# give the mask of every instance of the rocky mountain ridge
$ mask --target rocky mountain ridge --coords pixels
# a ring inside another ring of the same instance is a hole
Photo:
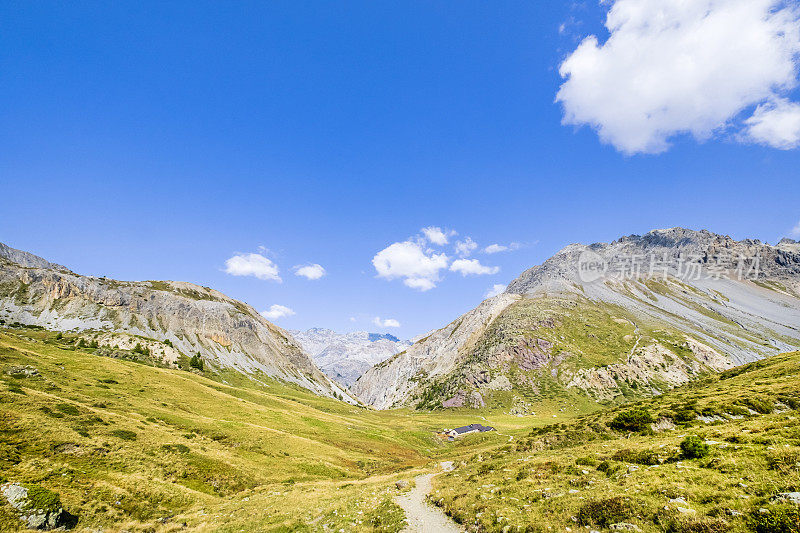
[[[392,358],[366,372],[351,389],[365,402],[379,408],[406,405],[430,408],[495,405],[508,406],[544,398],[604,401],[658,394],[703,375],[800,346],[800,244],[787,238],[774,246],[751,239],[739,241],[709,232],[674,228],[590,245],[571,244],[543,263],[526,271],[510,283],[504,294],[494,297]]]
[[[365,331],[341,334],[329,329],[321,328],[312,328],[305,331],[291,331],[292,335],[303,347],[320,369],[330,378],[348,387],[352,385],[363,373],[373,366],[406,349],[411,346],[410,342],[401,340],[389,334],[369,333]]]
[[[262,375],[296,384],[322,395],[349,397],[348,392],[321,373],[289,333],[268,321],[250,306],[209,288],[178,281],[148,281],[130,282],[81,275],[29,253],[0,244],[0,320],[7,324],[16,323],[41,326],[53,330],[85,332],[104,346],[125,348],[138,344],[154,349],[169,364],[182,355],[188,357],[199,354],[210,367],[217,370],[230,369],[255,377]]]

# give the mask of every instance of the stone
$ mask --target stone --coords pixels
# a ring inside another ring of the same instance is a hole
[[[408,482],[405,480],[398,480],[395,484],[396,488],[399,489],[403,489],[407,487],[408,486]]]
[[[29,498],[29,490],[19,483],[7,483],[0,488],[0,491],[12,507],[21,512],[20,520],[25,523],[29,529],[39,530],[68,529],[74,526],[77,522],[77,517],[69,513],[60,507],[56,509],[38,509],[32,507],[32,503]]]
[[[792,503],[800,506],[800,492],[786,492],[784,493],[780,493],[773,497],[772,500],[775,503]]]
[[[10,376],[18,378],[24,378],[35,377],[39,375],[39,371],[35,368],[29,365],[25,365],[23,366],[12,366],[6,373]]]

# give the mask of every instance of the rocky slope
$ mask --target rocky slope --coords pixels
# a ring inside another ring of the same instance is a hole
[[[80,275],[34,255],[0,244],[0,321],[40,326],[53,330],[75,330],[85,332],[87,338],[104,346],[129,349],[139,344],[167,364],[174,363],[182,356],[188,357],[199,353],[207,365],[216,370],[231,369],[256,377],[260,374],[294,383],[320,394],[350,396],[344,390],[321,373],[290,334],[266,320],[247,304],[230,298],[215,290],[185,282],[167,281],[128,282]]]
[[[314,362],[327,376],[348,387],[352,385],[365,371],[395,354],[408,348],[412,344],[388,334],[380,334],[364,332],[341,334],[329,329],[321,328],[312,328],[305,331],[291,331],[293,336],[311,356]]]
[[[658,394],[706,373],[800,347],[800,243],[786,239],[774,246],[755,240],[738,241],[708,232],[675,228],[588,246],[573,243],[542,264],[530,269],[510,284],[505,294],[492,298],[403,352],[366,372],[351,389],[364,401],[380,409],[403,404],[428,408],[493,405],[509,407],[524,414],[526,402],[546,398],[604,401]]]

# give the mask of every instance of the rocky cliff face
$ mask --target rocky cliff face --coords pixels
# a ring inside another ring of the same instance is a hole
[[[377,334],[365,332],[356,332],[345,334],[322,328],[314,328],[304,331],[291,331],[292,335],[303,347],[317,365],[327,376],[348,387],[352,385],[363,373],[373,366],[382,362],[395,354],[408,348],[411,343],[386,334]]]
[[[786,239],[774,246],[755,240],[738,241],[708,232],[674,228],[592,245],[570,245],[539,266],[529,269],[509,285],[506,293],[490,300],[398,355],[366,372],[351,389],[364,401],[380,408],[406,404],[425,408],[495,405],[524,405],[526,401],[553,398],[585,398],[601,401],[657,394],[702,375],[800,346],[800,243]]]
[[[260,374],[297,384],[321,395],[348,394],[321,373],[290,334],[266,320],[251,307],[212,289],[184,282],[166,281],[128,282],[80,275],[33,255],[0,244],[0,320],[40,326],[54,330],[73,330],[91,332],[94,339],[109,346],[126,347],[137,343],[154,348],[168,363],[181,355],[190,356],[199,353],[208,365],[216,369],[231,369],[256,377]]]

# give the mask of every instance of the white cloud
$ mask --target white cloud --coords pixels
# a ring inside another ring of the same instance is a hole
[[[472,252],[478,248],[478,244],[470,237],[466,237],[464,240],[460,240],[456,242],[455,246],[455,250],[456,254],[463,258],[469,256]]]
[[[226,260],[224,272],[236,276],[253,276],[262,280],[282,281],[279,275],[279,269],[271,260],[259,254],[251,253],[247,254],[237,254]]]
[[[433,244],[441,246],[448,244],[449,237],[456,235],[456,231],[448,231],[436,226],[430,226],[422,229],[421,231],[427,240]]]
[[[800,238],[800,222],[798,222],[798,223],[790,232],[790,236],[795,239]]]
[[[785,110],[763,108],[746,124],[735,124],[736,118],[749,108],[775,99],[796,86],[796,55],[800,50],[800,26],[797,8],[784,0],[612,0],[605,24],[611,34],[602,45],[595,35],[587,36],[560,66],[560,74],[566,80],[559,89],[556,99],[564,108],[563,124],[591,125],[603,140],[626,154],[662,152],[668,148],[670,137],[688,132],[700,141],[726,129],[746,127],[749,137],[773,146],[784,147],[793,142],[792,121]]]
[[[459,272],[463,275],[461,276],[474,275],[483,275],[496,274],[501,269],[495,266],[493,267],[483,265],[476,259],[459,259],[454,261],[450,267],[450,271]]]
[[[507,286],[503,284],[494,284],[486,293],[484,296],[485,299],[493,297],[503,293]]]
[[[280,305],[274,304],[267,310],[259,312],[263,317],[269,320],[274,320],[288,316],[292,316],[296,314],[293,310],[288,307]]]
[[[758,106],[753,115],[745,121],[746,126],[745,135],[750,141],[780,149],[787,150],[795,148],[800,144],[800,105],[784,99],[778,99]]]
[[[294,269],[295,275],[304,277],[310,280],[316,280],[321,278],[326,275],[326,271],[321,265],[317,264],[309,264],[311,265],[295,266]]]
[[[375,255],[372,261],[379,277],[389,280],[402,278],[406,286],[423,291],[429,290],[435,287],[440,278],[440,271],[447,268],[449,259],[445,254],[437,254],[430,250],[426,250],[419,242],[406,241],[395,243],[382,250]]]
[[[398,328],[402,326],[399,321],[395,319],[387,319],[383,320],[379,317],[375,317],[372,323],[379,327],[388,328]]]
[[[508,245],[492,244],[484,248],[483,252],[487,254],[491,254],[516,250],[520,247],[520,243],[513,242]]]

